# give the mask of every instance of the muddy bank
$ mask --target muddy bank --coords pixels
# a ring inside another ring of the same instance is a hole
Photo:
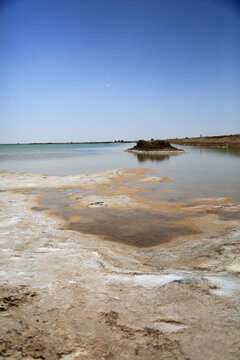
[[[239,220],[222,220],[218,214],[236,212],[238,205],[231,199],[194,199],[194,203],[189,206],[165,204],[165,210],[169,212],[176,211],[200,214],[198,226],[203,232],[199,234],[186,234],[156,247],[145,249],[126,246],[118,242],[107,241],[96,235],[65,229],[65,220],[60,216],[55,216],[47,210],[35,211],[34,207],[39,206],[39,194],[29,194],[26,189],[44,189],[52,192],[55,186],[59,193],[69,190],[68,198],[81,210],[103,210],[101,201],[105,202],[110,211],[116,204],[116,197],[128,193],[129,198],[121,201],[123,205],[144,207],[146,203],[136,199],[141,193],[126,186],[126,181],[136,181],[168,184],[169,178],[155,178],[148,170],[113,170],[96,174],[63,177],[57,177],[23,174],[0,174],[0,243],[0,358],[17,360],[48,359],[80,360],[125,359],[214,360],[239,359],[240,311],[240,265],[239,261],[240,239]],[[97,208],[88,207],[94,201]],[[191,222],[192,216],[184,220]],[[77,190],[72,193],[73,185]],[[163,203],[159,205],[163,212]]]
[[[240,134],[237,134],[233,135],[216,136],[200,137],[187,138],[177,139],[168,139],[167,141],[172,144],[190,145],[203,146],[215,147],[224,148],[240,148]]]

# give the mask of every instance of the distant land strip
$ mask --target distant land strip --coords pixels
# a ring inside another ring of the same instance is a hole
[[[240,134],[230,134],[232,135],[208,136],[193,137],[177,138],[172,138],[164,139],[164,141],[168,141],[171,144],[191,145],[196,146],[216,147],[225,148],[240,148]],[[126,143],[137,143],[138,140],[126,140],[104,141],[98,141],[78,142],[74,141],[70,142],[71,141],[65,142],[42,142],[22,143],[0,144],[3,145],[46,145],[69,144],[103,144]],[[161,139],[158,136],[154,139]]]
[[[204,136],[188,138],[188,137],[183,138],[179,139],[178,138],[172,139],[166,139],[169,143],[185,145],[204,146],[214,147],[227,148],[240,148],[240,134],[230,134],[232,135],[211,136]]]
[[[79,142],[39,142],[27,143],[27,145],[40,145],[57,144],[102,144],[119,143],[134,143],[137,141],[129,141],[119,140],[117,141],[99,141]]]

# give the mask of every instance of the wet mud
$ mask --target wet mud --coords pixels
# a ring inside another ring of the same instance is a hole
[[[30,292],[27,288],[27,287],[23,285],[17,288],[10,288],[6,286],[1,287],[0,302],[0,312],[6,312],[12,309],[13,308],[17,308],[23,304],[23,303],[31,301],[37,296],[37,292]]]

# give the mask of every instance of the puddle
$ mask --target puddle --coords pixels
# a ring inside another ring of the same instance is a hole
[[[151,247],[159,245],[181,236],[194,234],[198,233],[195,229],[177,222],[185,218],[187,215],[177,214],[167,214],[162,212],[156,211],[137,209],[120,210],[101,206],[101,204],[93,206],[89,206],[83,209],[74,208],[75,201],[69,199],[69,197],[89,195],[89,190],[88,192],[77,189],[71,189],[71,191],[67,190],[63,191],[53,191],[37,190],[29,192],[32,194],[45,195],[39,200],[40,206],[33,207],[33,210],[40,211],[49,210],[57,216],[60,217],[66,221],[65,229],[78,231],[87,234],[97,235],[106,240],[115,242],[119,242],[123,244],[142,248],[147,247]]]
[[[76,210],[71,214],[74,216],[80,216],[80,221],[76,222],[70,222],[67,227],[69,229],[101,236],[107,240],[119,242],[127,245],[141,247],[149,247],[158,245],[169,241],[180,236],[195,234],[198,232],[189,227],[174,223],[184,217],[173,215],[167,215],[162,213],[142,210],[125,210],[91,208],[84,210]]]
[[[65,220],[64,229],[77,231],[87,234],[95,235],[107,241],[118,242],[127,245],[142,248],[153,247],[173,240],[183,236],[188,236],[201,233],[201,229],[195,226],[192,222],[187,220],[197,216],[200,217],[207,214],[203,212],[189,214],[182,212],[182,208],[187,209],[195,204],[189,203],[181,204],[175,201],[171,198],[164,205],[159,207],[159,198],[167,195],[161,195],[159,187],[167,184],[145,184],[142,190],[125,184],[113,187],[111,183],[107,188],[97,188],[94,190],[88,190],[76,188],[64,190],[58,190],[46,189],[29,191],[29,194],[41,195],[39,198],[39,205],[31,208],[36,211],[45,211],[50,210],[52,214]],[[227,214],[222,214],[224,220],[232,219],[231,216],[239,216],[232,212]],[[154,200],[150,203],[146,203],[146,196],[150,197],[149,194]],[[138,191],[138,196],[133,195]],[[99,192],[105,194],[100,196]]]

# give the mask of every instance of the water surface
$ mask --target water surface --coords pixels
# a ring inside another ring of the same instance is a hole
[[[240,150],[222,150],[184,146],[182,147],[188,154],[155,156],[123,152],[133,144],[55,144],[53,145],[0,145],[0,169],[15,172],[20,172],[61,175],[88,173],[119,168],[147,168],[155,171],[154,176],[167,177],[173,181],[165,183],[148,183],[134,182],[130,179],[125,179],[125,185],[141,188],[144,190],[139,195],[142,199],[163,202],[183,202],[190,206],[196,198],[229,197],[236,201],[240,201]],[[94,190],[70,189],[62,191],[54,190],[36,190],[32,193],[45,195],[40,201],[40,207],[35,207],[35,210],[49,210],[66,221],[67,229],[75,230],[85,233],[97,235],[105,239],[139,247],[155,246],[172,240],[181,236],[197,234],[199,230],[180,222],[189,216],[178,213],[167,214],[163,211],[155,211],[151,208],[147,210],[137,209],[125,210],[106,208],[96,208],[74,209],[74,204],[69,197],[70,192],[82,196],[87,196],[89,191],[97,195],[98,187]],[[240,215],[238,210],[237,212],[224,212],[217,214],[224,220],[238,220]],[[195,216],[205,216],[205,212]],[[108,184],[114,190],[114,185]],[[72,221],[74,217],[80,220]]]
[[[188,154],[157,156],[149,156],[126,152],[123,151],[133,145],[131,144],[112,143],[114,144],[59,144],[37,145],[0,145],[0,169],[12,172],[19,172],[60,175],[87,173],[101,171],[118,168],[148,168],[156,171],[156,175],[170,177],[174,181],[167,184],[153,184],[149,185],[149,189],[168,190],[172,191],[168,193],[162,193],[162,199],[167,199],[169,201],[181,201],[185,199],[187,194],[188,198],[209,197],[231,197],[240,201],[240,150],[213,149],[190,146],[181,146]]]

